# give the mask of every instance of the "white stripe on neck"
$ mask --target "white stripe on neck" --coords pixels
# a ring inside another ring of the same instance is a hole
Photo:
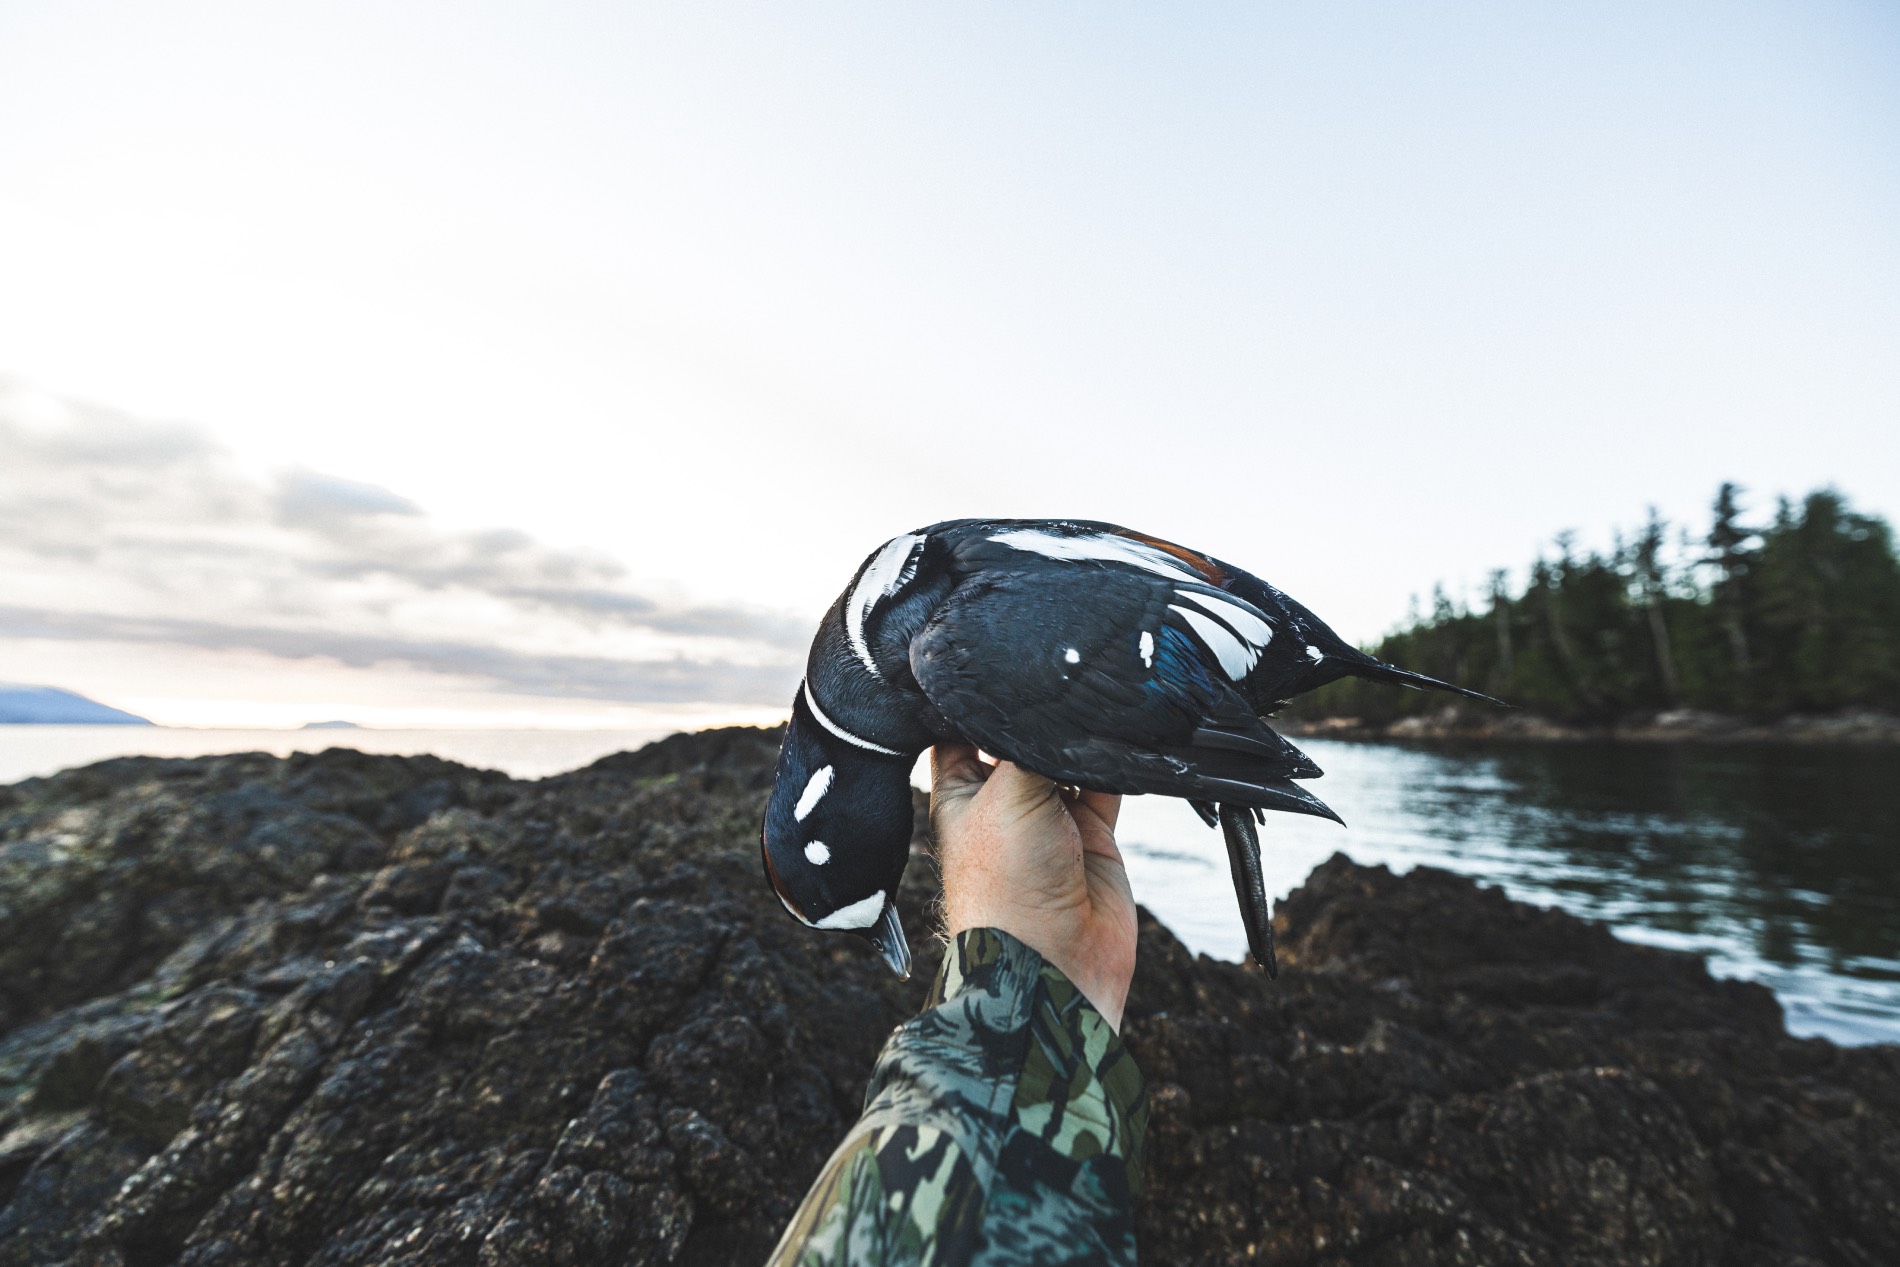
[[[848,641],[858,658],[874,677],[882,677],[868,644],[863,623],[879,600],[894,593],[904,585],[915,572],[910,560],[924,539],[921,535],[907,534],[888,541],[866,566],[845,605],[844,620]]]
[[[891,756],[904,756],[899,751],[857,736],[845,729],[829,718],[819,706],[807,680],[803,685],[805,701],[814,718],[827,730],[839,738],[860,748]]]

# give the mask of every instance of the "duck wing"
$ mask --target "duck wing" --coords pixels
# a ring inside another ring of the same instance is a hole
[[[1057,559],[1003,555],[988,558],[946,597],[910,643],[910,668],[918,684],[947,727],[990,752],[1063,783],[1105,791],[1154,794],[1338,818],[1324,803],[1292,782],[1322,773],[1312,760],[1268,727],[1234,685],[1231,660],[1245,645],[1245,637],[1182,596],[1192,590],[1217,603],[1218,592],[1193,579],[1102,558]]]

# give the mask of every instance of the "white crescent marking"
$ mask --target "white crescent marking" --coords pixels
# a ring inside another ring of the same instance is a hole
[[[817,721],[826,729],[839,738],[860,748],[892,756],[903,756],[901,752],[859,737],[846,730],[830,719],[818,705],[811,691],[808,680],[803,685],[804,696],[808,707]]]
[[[775,894],[779,899],[784,909],[802,924],[808,927],[818,927],[807,919],[781,894],[777,894],[775,889]]]
[[[1101,534],[1085,536],[1065,536],[1033,529],[1015,529],[991,536],[992,541],[1049,558],[1064,561],[1087,561],[1121,563],[1138,567],[1171,580],[1201,581],[1205,579],[1166,552],[1125,537]]]
[[[866,928],[876,924],[885,904],[885,891],[879,890],[871,896],[846,906],[810,925],[815,928],[838,930]]]
[[[1233,680],[1238,681],[1245,677],[1257,661],[1258,651],[1241,640],[1223,624],[1196,610],[1172,604],[1169,609],[1180,614],[1204,643],[1216,656],[1227,675]]]
[[[910,560],[925,538],[914,534],[907,534],[893,539],[885,544],[866,566],[846,603],[845,622],[848,639],[858,658],[874,676],[881,677],[865,636],[864,622],[871,609],[881,598],[893,594],[905,584],[915,572]]]
[[[826,765],[813,774],[802,793],[794,809],[795,821],[801,821],[809,815],[829,788],[835,772],[832,766]]]

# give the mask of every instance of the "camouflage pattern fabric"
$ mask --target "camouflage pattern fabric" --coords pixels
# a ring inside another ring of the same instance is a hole
[[[1067,978],[1026,945],[998,929],[964,931],[951,946],[923,1014],[896,1030],[878,1059],[862,1116],[816,1180],[770,1260],[773,1265],[840,1267],[845,1264],[986,1265],[1131,1264],[1136,1260],[1133,1218],[1147,1114],[1141,1075],[1106,1020]]]

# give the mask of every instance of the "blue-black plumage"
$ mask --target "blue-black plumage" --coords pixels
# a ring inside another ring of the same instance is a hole
[[[910,849],[909,773],[918,754],[938,740],[963,740],[1061,783],[1107,792],[1180,796],[1224,831],[1251,952],[1270,973],[1276,970],[1254,825],[1264,809],[1339,818],[1296,781],[1320,776],[1314,763],[1263,720],[1292,697],[1349,675],[1493,700],[1479,693],[1383,663],[1347,644],[1311,612],[1264,581],[1211,556],[1107,523],[1066,520],[957,520],[893,538],[868,557],[818,628],[784,742],[761,836],[766,875],[788,912],[812,927],[850,931],[869,938],[901,976],[910,962],[893,901]]]

